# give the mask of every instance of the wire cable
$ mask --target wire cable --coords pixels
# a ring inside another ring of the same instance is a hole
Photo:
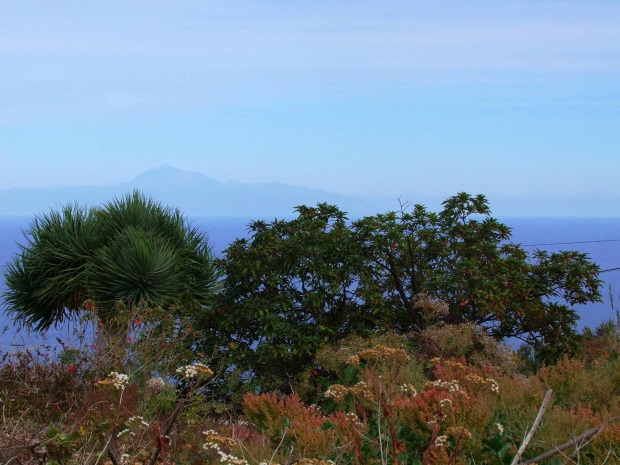
[[[546,243],[530,244],[523,244],[520,246],[524,247],[543,246],[560,245],[583,244],[595,243],[616,242],[620,242],[620,239],[606,239],[604,240],[579,241],[567,242]]]
[[[607,239],[603,240],[580,241],[564,242],[548,243],[526,244],[521,244],[522,247],[545,246],[561,245],[582,244],[597,243],[616,242],[620,242],[620,239]],[[614,271],[619,271],[620,267],[613,268],[605,269],[598,272],[602,273]]]

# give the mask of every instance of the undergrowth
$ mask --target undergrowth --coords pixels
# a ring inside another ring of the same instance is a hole
[[[299,464],[391,465],[404,464],[510,464],[534,420],[546,391],[553,390],[553,402],[524,452],[522,464],[591,430],[598,431],[540,463],[559,464],[620,464],[620,385],[617,327],[608,325],[584,334],[581,357],[567,358],[529,373],[514,352],[485,335],[481,329],[471,325],[434,327],[421,333],[404,336],[388,333],[365,338],[354,336],[320,349],[313,364],[292,387],[293,394],[252,391],[222,397],[219,386],[226,381],[227,371],[217,369],[220,361],[212,354],[194,354],[191,349],[191,334],[180,320],[173,320],[157,309],[125,309],[112,329],[95,324],[95,341],[74,346],[58,346],[52,352],[33,349],[3,354],[0,366],[0,405],[3,423],[0,432],[0,464],[228,464],[232,465]]]

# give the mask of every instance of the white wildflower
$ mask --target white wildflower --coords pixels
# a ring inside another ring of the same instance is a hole
[[[190,380],[199,377],[207,377],[213,375],[213,371],[205,365],[199,363],[192,365],[187,365],[176,369],[176,373],[180,374],[184,378]]]
[[[414,385],[412,384],[406,384],[406,383],[400,386],[400,388],[401,393],[405,395],[410,395],[415,396],[417,395],[417,391]]]
[[[148,422],[146,422],[142,416],[133,416],[126,420],[130,423],[135,423],[137,426],[142,427],[148,428],[150,426]]]
[[[217,451],[218,455],[220,455],[220,463],[225,463],[229,465],[248,465],[247,461],[230,454],[226,454],[226,453],[222,451]]]
[[[461,388],[459,385],[458,380],[451,380],[449,383],[448,391],[452,393],[455,392],[461,392]]]
[[[112,384],[113,384],[116,389],[123,391],[126,387],[129,379],[128,375],[120,373],[115,372],[111,372],[108,376],[107,380]]]
[[[502,424],[498,422],[497,421],[494,425],[495,430],[497,431],[499,435],[502,435],[504,432],[504,428]]]
[[[440,408],[445,409],[451,406],[453,403],[451,399],[446,398],[441,400],[440,400],[439,404]]]
[[[491,392],[496,393],[494,394],[499,394],[500,388],[498,382],[491,378],[486,379],[486,380],[490,385]]]

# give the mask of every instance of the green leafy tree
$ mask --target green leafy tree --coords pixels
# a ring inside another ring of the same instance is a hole
[[[403,333],[422,330],[429,324],[475,322],[499,339],[516,336],[531,345],[541,360],[551,361],[574,348],[577,340],[575,325],[578,317],[573,305],[600,300],[598,268],[586,255],[575,252],[549,253],[535,250],[530,256],[521,246],[510,242],[510,229],[492,217],[486,198],[463,193],[447,199],[440,213],[430,212],[419,204],[410,210],[376,215],[350,223],[337,207],[321,204],[314,208],[297,207],[298,217],[290,221],[254,222],[250,225],[251,238],[233,242],[220,262],[224,274],[223,291],[202,325],[211,330],[203,345],[219,350],[244,382],[252,380],[263,389],[279,388],[285,390],[311,362],[319,347],[352,333],[365,333],[389,328]],[[435,311],[429,316],[429,300]],[[433,306],[439,300],[446,304]]]
[[[551,254],[537,249],[530,255],[520,245],[509,242],[511,229],[493,218],[486,197],[462,193],[445,200],[442,212],[435,213],[418,204],[410,212],[403,211],[365,218],[352,225],[361,248],[363,263],[358,293],[367,301],[370,297],[384,312],[390,313],[395,329],[405,331],[423,327],[425,323],[423,307],[417,306],[415,296],[423,292],[448,304],[447,314],[441,319],[449,323],[474,322],[485,327],[497,338],[518,338],[531,345],[541,360],[552,361],[560,355],[575,350],[578,339],[574,329],[579,316],[572,306],[600,300],[599,267],[584,254],[568,250]]]
[[[359,267],[359,256],[344,214],[334,206],[320,204],[315,208],[301,206],[297,208],[298,217],[292,221],[277,220],[271,223],[256,220],[250,224],[251,238],[237,240],[231,244],[220,263],[224,277],[222,289],[212,310],[210,320],[203,323],[205,328],[211,328],[210,336],[217,334],[226,353],[229,365],[234,367],[245,383],[256,380],[263,389],[276,388],[287,390],[295,375],[312,360],[317,349],[327,342],[337,340],[352,332],[374,327],[373,315],[360,312],[359,298],[356,294],[357,277],[354,273]]]
[[[119,308],[136,305],[159,306],[185,311],[198,309],[210,303],[217,286],[218,275],[206,237],[188,222],[178,210],[167,207],[144,196],[137,191],[95,208],[88,209],[73,205],[36,217],[25,235],[26,242],[7,268],[5,275],[7,287],[4,297],[5,310],[16,319],[38,330],[44,330],[81,310],[94,308],[99,319],[104,322],[113,320]]]

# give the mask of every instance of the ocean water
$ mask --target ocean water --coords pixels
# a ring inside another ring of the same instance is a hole
[[[555,252],[562,250],[575,250],[585,253],[604,270],[620,267],[620,218],[510,218],[498,218],[513,229],[512,240],[530,250],[537,248]],[[68,325],[51,330],[43,337],[37,334],[30,334],[24,329],[17,326],[5,315],[0,312],[0,351],[13,351],[25,347],[47,344],[56,345],[58,339],[69,342],[74,338],[74,328]],[[219,255],[236,238],[247,237],[247,228],[250,218],[223,218],[199,217],[193,219],[193,223],[205,231],[213,248],[215,254]],[[607,289],[611,286],[615,301],[620,305],[620,270],[602,273],[601,278],[606,281],[603,288],[604,302],[575,307],[580,316],[579,327],[595,327],[602,322],[614,317]],[[25,242],[22,230],[28,228],[31,217],[0,217],[0,267],[2,271],[13,255],[19,251],[18,243]],[[0,293],[5,291],[4,280],[0,278]]]

